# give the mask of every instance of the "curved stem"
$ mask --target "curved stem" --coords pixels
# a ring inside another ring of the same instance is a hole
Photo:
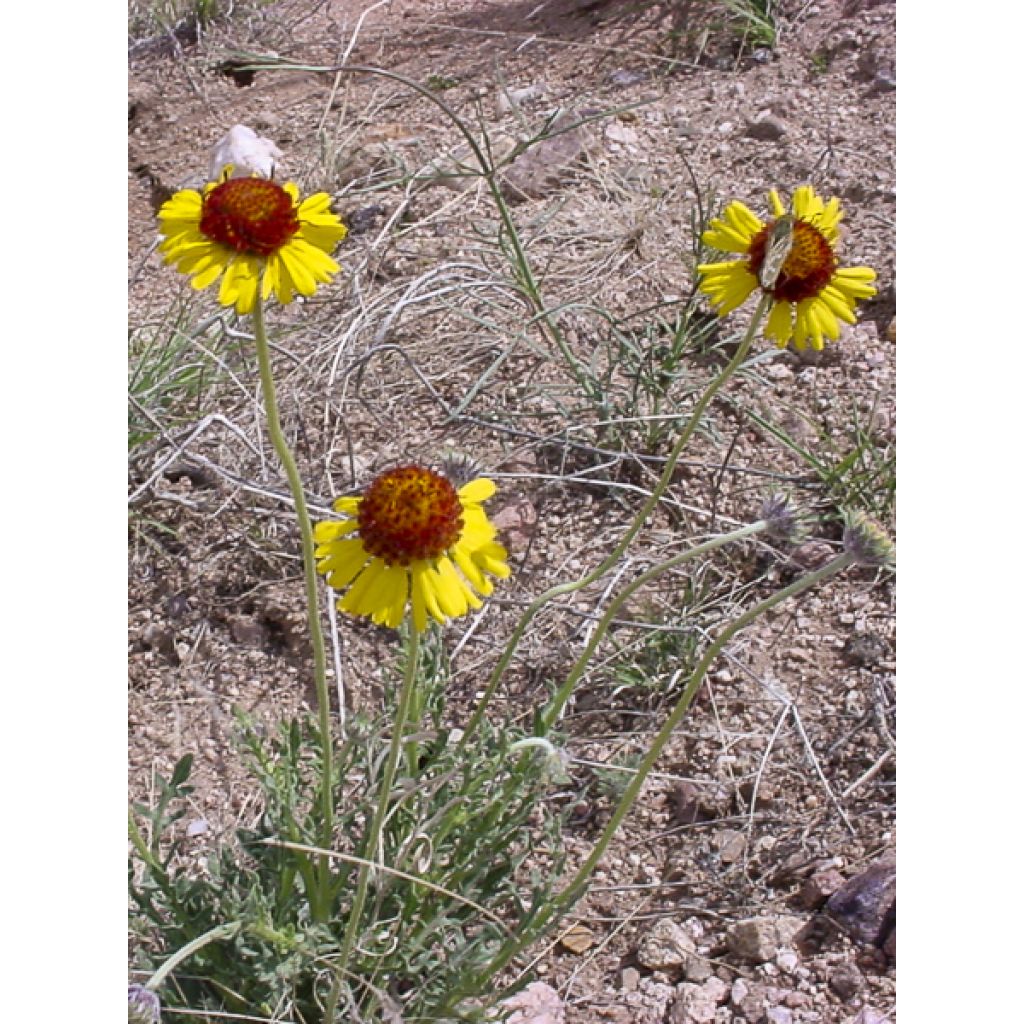
[[[476,979],[478,988],[485,983],[542,934],[551,921],[570,907],[578,898],[616,832],[631,809],[648,775],[656,763],[668,741],[686,713],[708,669],[728,642],[740,631],[761,615],[783,601],[812,587],[842,570],[854,562],[853,556],[843,553],[820,569],[803,577],[751,608],[723,630],[710,646],[697,666],[671,713],[656,736],[592,851],[571,881],[540,913],[530,927],[504,946],[489,964],[483,977]]]
[[[317,697],[322,760],[321,801],[322,824],[320,844],[325,849],[331,848],[333,833],[333,743],[330,719],[330,700],[326,677],[326,660],[323,633],[319,614],[313,531],[298,469],[281,427],[264,320],[262,297],[258,291],[252,314],[262,393],[270,439],[284,470],[293,499],[300,532],[307,608],[314,667],[314,678]],[[322,854],[318,861],[318,892],[309,894],[312,916],[319,922],[329,918],[330,860]]]
[[[360,865],[355,896],[349,914],[340,955],[339,972],[345,972],[354,946],[366,898],[370,867],[374,860],[390,801],[390,797],[399,757],[403,749],[402,739],[415,691],[419,652],[419,633],[414,627],[411,632],[402,687],[392,729],[392,735],[374,813],[362,852],[366,861]]]
[[[203,947],[212,942],[233,937],[242,927],[241,922],[233,922],[228,924],[220,925],[204,933],[184,946],[165,961],[146,983],[145,988],[150,991],[156,991],[170,972],[182,962]]]
[[[745,334],[733,357],[704,392],[694,408],[686,425],[672,449],[657,484],[612,552],[592,571],[577,581],[554,586],[534,600],[521,617],[492,673],[485,691],[467,725],[458,745],[459,750],[464,749],[474,731],[478,727],[504,673],[508,666],[529,623],[539,610],[556,597],[574,592],[596,581],[617,563],[661,499],[671,482],[677,463],[713,398],[741,365],[750,349],[756,332],[772,301],[771,296],[765,293],[761,298]]]
[[[541,718],[543,728],[548,729],[554,724],[583,674],[592,656],[622,605],[639,589],[662,574],[698,556],[709,553],[727,544],[763,531],[769,524],[762,520],[687,550],[661,563],[639,576],[622,589],[609,604],[593,633],[588,644],[549,703]]]

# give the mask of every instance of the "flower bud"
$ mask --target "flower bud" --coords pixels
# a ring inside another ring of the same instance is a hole
[[[846,514],[843,541],[845,550],[858,564],[869,567],[892,566],[895,558],[895,547],[880,525],[861,512],[855,511]]]
[[[160,1002],[158,996],[153,992],[138,984],[131,984],[128,988],[128,1024],[160,1024]]]
[[[789,496],[783,493],[775,493],[765,500],[761,507],[760,518],[767,522],[767,534],[777,540],[793,543],[799,538],[799,527],[796,515],[789,501]]]

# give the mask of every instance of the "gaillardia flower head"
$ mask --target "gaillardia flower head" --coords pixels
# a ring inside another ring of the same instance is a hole
[[[715,219],[701,237],[705,244],[727,252],[742,254],[742,259],[699,265],[700,290],[707,294],[721,317],[738,308],[758,287],[773,299],[764,334],[783,348],[793,339],[796,348],[823,349],[825,339],[838,340],[840,320],[855,324],[855,302],[875,295],[875,272],[869,267],[839,268],[838,259],[839,223],[843,215],[837,198],[824,202],[809,185],[796,188],[788,212],[774,189],[767,196],[775,218],[764,223],[743,202],[733,201],[725,209],[721,219]]]
[[[298,188],[290,182],[283,185],[263,177],[231,177],[233,167],[225,166],[218,181],[206,185],[202,193],[182,189],[165,202],[158,213],[163,239],[160,245],[166,263],[175,264],[180,272],[192,276],[192,284],[198,291],[221,279],[218,298],[221,305],[234,306],[239,314],[251,313],[260,287],[264,300],[272,294],[283,304],[291,302],[295,294],[313,295],[319,283],[327,283],[340,268],[329,255],[348,231],[330,208],[330,196],[320,192],[300,202]]]
[[[441,623],[481,606],[480,596],[493,592],[491,577],[504,578],[510,574],[505,547],[496,541],[496,532],[481,504],[495,493],[495,484],[487,478],[475,478],[457,489],[446,477],[427,468],[409,465],[389,470],[373,480],[361,497],[341,497],[333,507],[347,518],[318,523],[315,528],[317,568],[334,590],[345,593],[338,601],[338,609],[394,628],[400,625],[410,604],[414,629],[423,632],[428,616]]]

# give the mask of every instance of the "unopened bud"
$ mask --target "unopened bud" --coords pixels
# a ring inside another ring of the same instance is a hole
[[[793,543],[798,539],[800,533],[796,515],[789,501],[788,495],[781,493],[775,493],[765,500],[761,509],[761,519],[767,522],[767,534],[777,540]]]
[[[128,1024],[160,1024],[161,1010],[159,998],[155,993],[138,984],[131,984],[128,988]]]
[[[845,514],[846,524],[843,536],[843,542],[846,552],[853,557],[858,564],[871,567],[890,566],[894,563],[895,551],[894,545],[880,526],[862,512],[856,511]]]

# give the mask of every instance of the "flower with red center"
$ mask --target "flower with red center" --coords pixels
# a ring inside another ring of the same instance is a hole
[[[742,259],[699,265],[700,290],[707,294],[721,317],[738,308],[757,287],[773,299],[764,334],[783,348],[793,339],[796,348],[823,349],[825,338],[836,341],[840,334],[839,320],[856,323],[855,302],[875,295],[875,271],[867,267],[839,268],[838,260],[839,223],[843,216],[838,198],[824,202],[808,184],[796,189],[788,212],[774,189],[767,196],[775,218],[763,223],[743,202],[732,201],[702,236],[704,243],[722,251],[744,254]]]
[[[340,268],[329,255],[348,231],[330,208],[330,196],[320,192],[300,202],[298,188],[289,182],[283,185],[262,177],[231,177],[232,167],[227,165],[218,181],[206,185],[202,194],[193,190],[181,190],[164,203],[158,214],[163,238],[160,247],[166,262],[192,278],[192,286],[199,291],[221,279],[218,298],[221,304],[234,307],[241,315],[252,311],[259,287],[264,300],[272,294],[283,304],[291,302],[296,293],[311,297],[320,283],[327,283]]]
[[[333,507],[347,518],[318,523],[315,527],[317,569],[335,591],[344,592],[337,604],[340,610],[395,628],[400,625],[410,604],[414,629],[424,631],[428,616],[441,623],[481,606],[480,595],[487,596],[494,590],[490,577],[506,578],[510,572],[505,548],[496,540],[496,532],[481,504],[496,492],[492,480],[477,477],[457,489],[447,477],[423,467],[408,465],[389,470],[375,479],[360,497],[341,497]]]

